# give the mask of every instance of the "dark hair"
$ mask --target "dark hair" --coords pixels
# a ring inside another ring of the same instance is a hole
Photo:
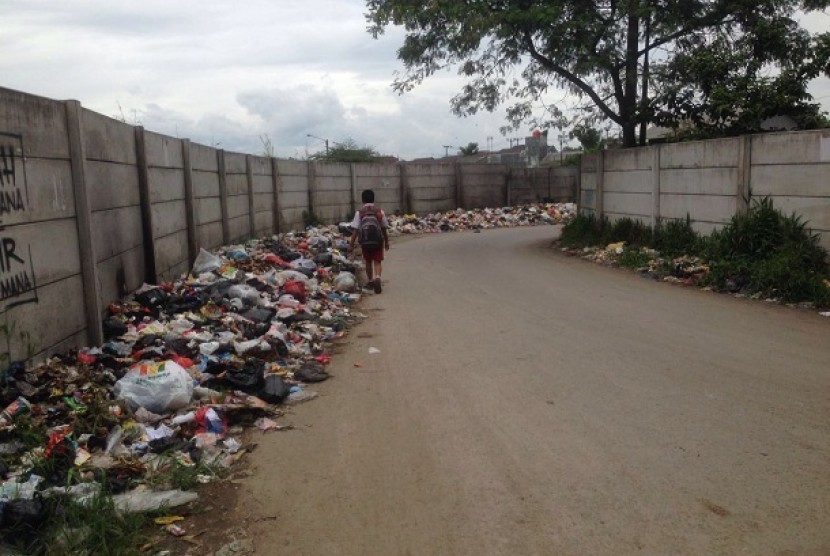
[[[375,199],[375,195],[373,190],[369,189],[367,189],[362,191],[361,198],[363,203],[373,203]]]

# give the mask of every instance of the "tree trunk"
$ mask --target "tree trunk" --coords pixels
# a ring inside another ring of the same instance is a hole
[[[629,12],[628,21],[626,51],[624,98],[620,104],[620,110],[623,121],[623,147],[632,147],[637,146],[636,117],[637,109],[638,69],[639,35],[639,29],[640,19],[636,7],[632,7]]]

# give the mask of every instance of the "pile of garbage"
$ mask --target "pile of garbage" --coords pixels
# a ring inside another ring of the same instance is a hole
[[[103,326],[106,342],[100,347],[69,351],[29,370],[22,363],[9,366],[0,377],[0,477],[0,528],[35,527],[44,519],[45,499],[54,494],[68,494],[82,501],[106,487],[121,511],[142,511],[191,502],[196,494],[179,490],[165,478],[172,467],[199,469],[198,482],[208,482],[246,452],[242,432],[252,425],[264,431],[288,428],[278,422],[281,404],[301,403],[317,396],[308,386],[329,378],[326,344],[345,335],[347,327],[362,317],[351,308],[361,297],[356,274],[361,269],[345,256],[346,240],[333,228],[323,228],[225,248],[217,255],[201,251],[190,274],[170,283],[143,286],[131,299],[110,305]]]
[[[709,270],[708,264],[704,259],[687,255],[671,258],[664,257],[657,250],[646,248],[640,248],[636,251],[643,256],[645,263],[634,269],[645,277],[662,281],[687,285],[699,285]],[[628,251],[625,242],[616,242],[603,247],[563,248],[564,251],[573,256],[577,256],[595,263],[607,266],[620,266],[620,258]]]
[[[406,234],[436,233],[463,230],[478,230],[505,227],[527,226],[560,224],[569,221],[576,213],[576,205],[572,203],[547,203],[545,204],[527,205],[515,207],[491,208],[469,210],[459,209],[443,213],[432,213],[422,217],[410,214],[406,215],[392,215],[388,217],[390,224],[390,231],[393,235]]]

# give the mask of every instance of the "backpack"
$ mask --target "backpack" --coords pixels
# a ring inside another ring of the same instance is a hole
[[[358,232],[358,240],[361,246],[367,248],[376,248],[382,245],[382,214],[380,209],[369,210],[361,209],[359,213],[360,218]]]

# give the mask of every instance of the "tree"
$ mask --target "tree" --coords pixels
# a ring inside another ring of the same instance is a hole
[[[474,142],[470,142],[466,147],[459,147],[459,155],[464,156],[471,156],[477,154],[479,151],[479,147],[478,143]]]
[[[367,146],[360,147],[354,140],[349,138],[343,142],[337,143],[333,143],[333,147],[329,148],[326,152],[319,152],[311,155],[309,158],[313,160],[322,160],[338,162],[370,162],[381,156],[374,148]]]
[[[533,118],[536,106],[554,86],[562,87],[578,99],[574,111],[586,125],[608,119],[620,127],[625,147],[645,142],[645,127],[652,122],[675,126],[690,116],[701,121],[713,113],[722,114],[721,123],[739,115],[748,124],[761,114],[751,115],[744,97],[771,102],[776,109],[795,107],[795,111],[815,116],[818,112],[806,93],[805,82],[830,70],[830,33],[811,35],[795,22],[795,12],[821,10],[830,5],[829,0],[433,0],[427,3],[404,0],[367,0],[369,31],[376,37],[390,25],[403,25],[407,33],[398,55],[407,71],[392,85],[399,92],[406,92],[436,72],[455,65],[470,80],[450,102],[456,115],[469,115],[511,100],[507,115],[514,127]],[[724,85],[715,90],[695,81],[705,69],[711,83]],[[563,108],[556,105],[547,107],[555,119],[561,119]]]
[[[578,124],[571,130],[570,137],[578,140],[585,152],[592,152],[602,149],[604,145],[601,132],[594,128],[584,124]]]

